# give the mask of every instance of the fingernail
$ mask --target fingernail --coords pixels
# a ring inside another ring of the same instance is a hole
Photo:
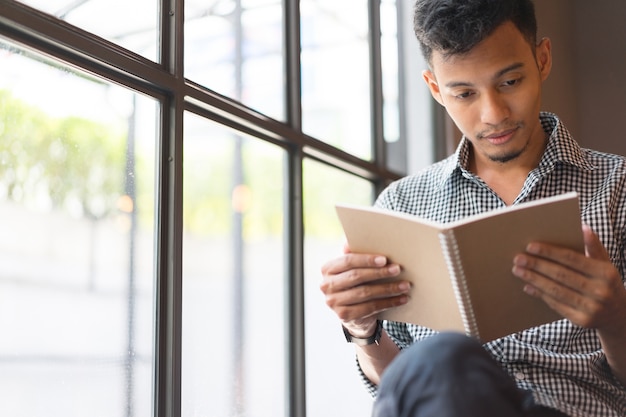
[[[411,287],[410,283],[405,281],[403,281],[398,284],[398,287],[401,292],[408,291]]]
[[[386,258],[383,256],[377,256],[374,260],[375,265],[380,266],[384,266],[387,262]]]
[[[526,250],[528,253],[535,254],[539,254],[540,250],[540,246],[534,243],[531,243],[527,245]]]
[[[527,258],[522,255],[517,255],[514,259],[514,265],[522,266],[526,266],[527,264]]]
[[[393,265],[389,267],[389,273],[393,275],[397,275],[400,273],[400,269],[399,265]]]
[[[523,288],[524,292],[529,295],[533,296],[537,294],[537,290],[533,287],[530,285],[525,285]]]

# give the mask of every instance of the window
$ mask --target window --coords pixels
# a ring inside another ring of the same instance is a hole
[[[79,28],[85,30],[152,60],[157,61],[158,41],[157,31],[159,22],[158,7],[158,2],[147,0],[135,0],[131,2],[123,0],[22,0],[23,3],[54,16]]]
[[[286,386],[284,370],[286,339],[284,226],[285,194],[284,176],[286,152],[278,146],[254,139],[189,113],[185,117],[183,195],[184,216],[183,247],[182,415],[245,415],[252,410],[261,416],[284,415]]]
[[[6,40],[0,40],[2,54],[0,70],[0,210],[4,219],[0,241],[0,328],[5,335],[0,345],[2,385],[8,392],[0,408],[3,415],[93,415],[95,410],[127,410],[134,415],[148,415],[151,409],[152,377],[154,370],[154,225],[156,132],[154,128],[158,105],[155,100],[22,48]]]
[[[321,264],[341,251],[343,239],[333,206],[335,202],[370,204],[381,187],[421,164],[405,156],[418,148],[421,161],[431,160],[429,98],[402,75],[415,59],[403,40],[410,31],[410,12],[404,2],[353,0],[211,0],[111,1],[97,0],[28,0],[0,2],[0,215],[3,220],[0,242],[0,386],[5,394],[0,415],[57,416],[198,416],[321,417],[368,413],[372,403],[356,373],[353,348],[343,341],[340,327],[319,292]],[[406,139],[419,131],[422,142]]]
[[[233,99],[268,116],[281,120],[285,119],[285,98],[283,69],[285,64],[284,57],[284,21],[281,0],[215,1],[186,0],[185,5],[185,41],[184,50],[186,78]]]

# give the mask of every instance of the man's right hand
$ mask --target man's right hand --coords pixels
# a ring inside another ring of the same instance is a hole
[[[400,265],[389,263],[386,257],[380,255],[351,253],[347,245],[344,249],[344,255],[329,261],[322,266],[323,281],[319,287],[325,296],[326,303],[336,314],[344,326],[353,336],[363,338],[371,336],[375,331],[377,316],[382,311],[408,303],[409,281],[393,280],[385,280],[381,282],[380,279],[397,277],[401,271]]]

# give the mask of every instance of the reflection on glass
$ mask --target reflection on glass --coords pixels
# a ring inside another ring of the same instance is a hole
[[[18,0],[22,3],[50,14],[73,25],[90,32],[154,61],[157,61],[158,45],[158,18],[159,2],[151,0]]]
[[[307,402],[307,416],[312,417],[343,416],[367,416],[371,414],[371,406],[372,400],[358,376],[356,368],[354,347],[346,343],[337,318],[327,305],[319,288],[322,279],[320,270],[323,263],[342,254],[345,239],[334,208],[334,203],[343,203],[372,205],[373,188],[372,183],[314,161],[306,160],[304,166],[305,266],[305,305],[307,398],[314,400]]]
[[[284,120],[283,21],[282,1],[278,0],[225,0],[209,2],[196,0],[186,0],[185,5],[185,77],[191,80],[278,120]]]
[[[65,417],[149,415],[152,407],[153,343],[153,274],[154,220],[155,102],[100,79],[64,67],[58,62],[48,62],[0,39],[0,216],[2,223],[0,238],[0,389],[0,415]]]
[[[368,35],[368,0],[301,0],[302,64],[302,122],[304,132],[364,159],[371,159],[372,149],[370,102],[371,94],[370,83]]]
[[[285,306],[284,211],[283,150],[254,138],[248,137],[191,114],[186,114],[184,141],[184,186],[182,374],[182,415],[186,417],[199,416],[242,416],[273,417],[285,415]]]

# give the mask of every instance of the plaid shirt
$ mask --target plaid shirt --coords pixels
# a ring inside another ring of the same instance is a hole
[[[564,319],[489,342],[484,346],[510,375],[514,377],[519,387],[533,392],[537,403],[557,409],[573,417],[626,416],[626,390],[612,374],[595,331],[579,327]],[[583,221],[591,226],[600,238],[622,276],[626,277],[625,245],[626,241],[626,158],[580,148],[556,116],[549,113],[541,113],[540,117],[544,130],[551,135],[546,150],[538,166],[530,172],[514,204],[571,191],[579,193]],[[376,205],[442,222],[450,222],[471,215],[502,207],[506,204],[479,178],[467,170],[470,143],[463,138],[455,154],[414,175],[403,178],[390,185],[377,199]],[[416,325],[393,322],[384,322],[386,331],[401,349],[433,334],[432,330]],[[371,394],[376,396],[377,388],[360,372]]]

